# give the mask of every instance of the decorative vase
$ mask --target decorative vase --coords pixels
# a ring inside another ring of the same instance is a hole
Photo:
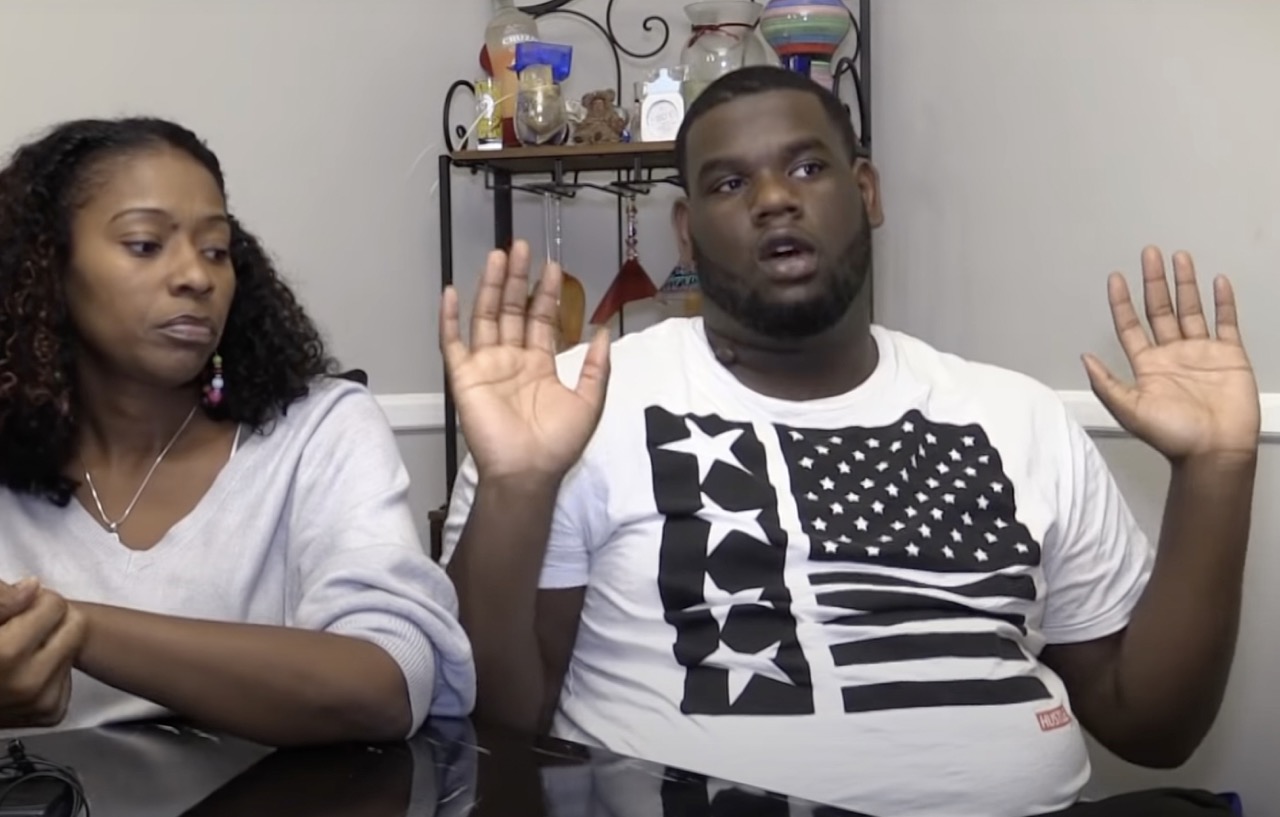
[[[770,0],[764,9],[759,22],[761,35],[779,57],[786,68],[803,74],[830,89],[832,85],[832,59],[854,25],[849,10],[841,0]]]
[[[753,0],[706,0],[687,4],[684,9],[691,25],[691,34],[682,51],[681,60],[684,70],[682,93],[687,106],[711,83],[721,76],[739,68],[771,62],[768,50],[758,36],[757,25],[763,8]]]

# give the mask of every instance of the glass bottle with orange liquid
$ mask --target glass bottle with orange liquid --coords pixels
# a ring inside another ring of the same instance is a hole
[[[514,126],[519,83],[514,67],[516,45],[522,42],[539,41],[539,33],[535,18],[516,7],[515,0],[494,0],[495,12],[485,30],[485,48],[491,73],[495,80],[498,109],[502,120],[503,144],[507,147],[516,147],[520,145]]]

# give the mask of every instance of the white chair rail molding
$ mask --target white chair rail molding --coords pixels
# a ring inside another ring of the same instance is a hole
[[[444,393],[404,393],[379,395],[378,399],[394,430],[403,433],[442,431],[444,426]],[[1089,390],[1059,390],[1058,395],[1079,423],[1092,435],[1110,437],[1128,435]],[[1280,442],[1280,393],[1264,393],[1260,396],[1262,416],[1261,426],[1263,442],[1270,443]]]

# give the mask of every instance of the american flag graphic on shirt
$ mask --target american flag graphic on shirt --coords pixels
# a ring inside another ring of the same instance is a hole
[[[682,710],[691,714],[808,714],[816,709],[807,650],[826,649],[837,668],[859,668],[872,682],[849,683],[840,690],[844,712],[867,712],[921,707],[999,705],[1051,699],[1051,693],[1031,671],[1031,659],[1014,637],[1027,631],[1024,612],[1036,601],[1037,589],[1030,570],[1040,564],[1040,545],[1017,519],[1014,491],[997,452],[979,426],[934,423],[913,409],[888,426],[821,430],[772,426],[773,439],[761,440],[755,426],[710,416],[678,415],[654,406],[646,411],[647,439],[658,511],[665,516],[658,581],[667,619],[676,630],[675,658],[687,670]],[[825,641],[800,643],[787,576],[807,579]],[[919,680],[912,663],[964,658],[1001,662],[1009,671],[997,673],[955,662],[955,678]],[[788,537],[780,522],[784,506],[807,542],[803,569],[787,571]],[[787,472],[770,478],[766,442]]]

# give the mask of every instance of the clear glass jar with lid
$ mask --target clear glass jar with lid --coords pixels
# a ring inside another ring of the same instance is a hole
[[[684,69],[683,96],[688,106],[704,88],[717,78],[736,69],[750,65],[774,63],[764,42],[758,35],[757,26],[763,7],[752,0],[705,0],[686,5],[684,10],[691,24],[691,34],[682,51],[681,62]]]

